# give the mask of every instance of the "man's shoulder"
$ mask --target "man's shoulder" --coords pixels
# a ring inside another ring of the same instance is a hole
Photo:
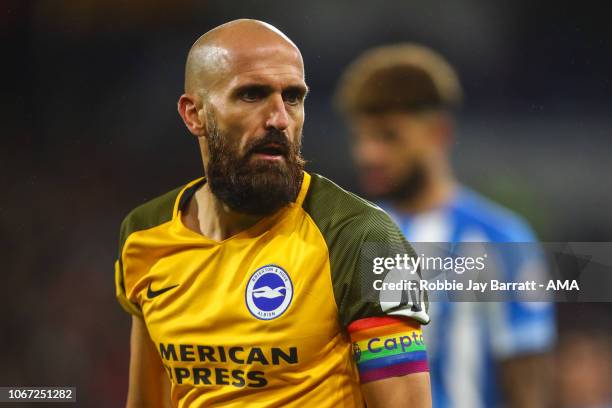
[[[172,219],[176,200],[181,191],[187,186],[183,185],[156,197],[138,206],[128,213],[128,214],[123,220],[121,227],[120,246],[122,247],[129,235],[135,232],[150,229],[165,223]]]
[[[462,186],[454,206],[454,210],[460,222],[466,229],[470,227],[477,227],[481,229],[494,241],[519,242],[517,241],[529,242],[534,240],[535,236],[531,228],[525,219],[513,211],[472,190]]]
[[[395,228],[395,225],[386,212],[378,206],[367,200],[342,188],[332,181],[318,174],[312,174],[309,188],[302,207],[307,212],[324,234],[330,231],[336,231],[343,230],[352,234],[356,238],[364,233],[369,233],[390,228]]]
[[[387,215],[379,206],[355,194],[344,189],[329,179],[319,174],[312,173],[310,184],[306,197],[303,204],[304,209],[314,218],[327,218],[331,217],[348,220],[352,220],[356,217],[359,222],[370,217],[380,215]]]

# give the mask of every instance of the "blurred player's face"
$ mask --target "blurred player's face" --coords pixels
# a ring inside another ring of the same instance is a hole
[[[300,155],[301,139],[304,117],[304,100],[306,89],[301,58],[295,49],[285,46],[274,46],[242,51],[239,55],[234,55],[226,75],[211,89],[206,98],[207,126],[207,151],[205,165],[207,177],[213,193],[235,211],[256,215],[271,214],[295,199],[302,180],[303,161]]]
[[[438,121],[435,115],[399,113],[384,113],[382,114],[360,115],[353,119],[351,124],[352,142],[352,153],[357,168],[361,186],[365,193],[373,198],[397,200],[407,200],[416,199],[429,182],[431,170],[435,160],[445,160],[444,154],[445,144],[441,141]]]

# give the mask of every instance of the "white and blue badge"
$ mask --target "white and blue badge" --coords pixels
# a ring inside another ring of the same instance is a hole
[[[278,265],[271,264],[260,267],[256,270],[251,277],[247,285],[245,295],[247,307],[252,315],[257,318],[263,320],[271,320],[277,318],[285,312],[291,303],[293,295],[293,286],[290,278],[286,271]]]

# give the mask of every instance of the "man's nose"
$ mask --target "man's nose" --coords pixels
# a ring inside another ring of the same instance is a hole
[[[278,130],[282,131],[286,130],[289,125],[289,119],[285,104],[283,99],[281,95],[275,95],[270,98],[270,105],[265,125],[267,129],[274,128]]]
[[[384,161],[385,155],[385,151],[384,146],[369,139],[360,139],[353,142],[353,156],[355,161],[360,164],[365,165],[375,165],[379,164]]]

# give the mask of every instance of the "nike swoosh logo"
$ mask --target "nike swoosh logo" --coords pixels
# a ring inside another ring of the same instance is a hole
[[[148,286],[147,295],[147,299],[152,299],[178,286],[180,286],[178,284],[155,291],[151,289],[151,281]]]

